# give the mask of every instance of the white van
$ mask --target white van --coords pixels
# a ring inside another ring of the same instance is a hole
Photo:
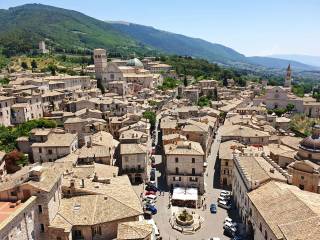
[[[160,233],[158,227],[156,225],[154,220],[152,219],[148,219],[150,220],[146,220],[149,225],[150,223],[153,227],[154,232],[156,237],[159,237],[160,235]]]

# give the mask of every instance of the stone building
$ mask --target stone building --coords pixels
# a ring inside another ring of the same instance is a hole
[[[221,132],[221,140],[222,142],[230,140],[236,140],[242,143],[243,144],[254,145],[252,144],[259,145],[264,145],[268,144],[270,136],[269,133],[244,126],[240,125],[230,125],[232,126],[223,127],[223,129]]]
[[[6,240],[13,239],[37,239],[39,236],[39,231],[34,223],[37,219],[37,213],[36,197],[32,196],[26,201],[22,203],[21,201],[15,203],[3,201],[0,202],[1,216],[0,235],[0,239]]]
[[[139,199],[132,187],[127,176],[118,176],[118,168],[111,166],[103,165],[95,163],[87,165],[78,164],[77,154],[71,154],[53,163],[45,163],[41,166],[37,165],[24,167],[13,175],[6,176],[6,182],[0,183],[0,201],[1,215],[5,219],[1,219],[0,234],[0,239],[35,239],[39,240],[56,239],[66,240],[77,239],[116,239],[118,232],[118,225],[122,233],[120,224],[139,220],[143,213]]]
[[[248,219],[247,224],[249,230],[253,233],[254,239],[259,240],[271,239],[274,240],[284,240],[301,239],[305,240],[312,239],[320,239],[320,229],[318,224],[320,219],[320,195],[318,194],[302,191],[295,186],[289,185],[285,183],[276,181],[270,181],[249,193],[247,195],[248,204],[247,208],[247,215]]]
[[[31,145],[32,153],[33,158],[35,162],[40,162],[40,163],[49,161],[50,162],[68,155],[73,152],[78,148],[78,138],[77,134],[68,133],[60,132],[62,133],[58,133],[54,132],[56,133],[50,133],[45,141],[37,142],[36,142]]]
[[[291,183],[296,186],[303,190],[318,193],[320,193],[320,165],[314,163],[308,160],[302,160],[300,161],[296,161],[292,163],[288,166],[288,173],[293,176],[292,177]]]
[[[234,202],[238,210],[240,216],[244,224],[248,224],[248,220],[250,215],[249,208],[249,203],[247,193],[248,193],[258,188],[269,181],[274,180],[286,183],[288,175],[286,176],[284,173],[280,172],[280,167],[276,168],[269,162],[263,157],[245,156],[236,156],[235,154],[234,160],[233,177],[232,190]]]
[[[153,226],[145,221],[137,221],[133,222],[125,222],[118,224],[117,240],[154,240],[156,239],[155,234],[153,228]]]
[[[12,97],[0,96],[0,124],[5,126],[9,126],[12,125],[11,120],[11,106],[15,104],[15,97]]]
[[[12,175],[7,176],[8,179],[6,184],[0,184],[0,200],[3,201],[19,203],[19,202],[28,203],[33,202],[26,214],[22,214],[26,217],[29,216],[30,225],[30,231],[34,230],[32,234],[34,239],[47,239],[48,227],[59,209],[61,196],[61,176],[57,168],[45,168],[41,166],[37,166],[33,167],[26,167]],[[25,217],[22,221],[26,221]]]
[[[121,95],[125,95],[130,92],[133,93],[137,92],[144,88],[153,88],[157,86],[162,84],[163,78],[161,74],[153,73],[146,69],[144,69],[144,65],[139,59],[135,58],[129,60],[125,62],[125,67],[122,61],[120,65],[116,62],[107,62],[106,51],[102,49],[95,49],[94,54],[96,78],[100,80],[103,87],[111,92],[114,92]]]
[[[147,180],[147,170],[148,172],[147,166],[149,154],[147,147],[141,144],[133,143],[129,144],[120,144],[121,166],[121,172],[128,175],[132,183],[137,183],[142,182]]]
[[[234,156],[233,156],[236,152],[240,153],[239,152],[244,145],[235,140],[232,140],[221,143],[219,147],[218,157],[220,161],[220,184],[224,186],[226,186],[230,188],[232,186],[233,176],[233,160]]]
[[[309,160],[317,164],[320,164],[320,125],[315,125],[312,130],[312,135],[303,139],[300,143],[299,145],[299,149],[297,154],[296,157],[299,161],[300,159],[305,160]]]
[[[203,194],[205,190],[204,185],[204,172],[205,154],[199,142],[186,141],[182,141],[175,144],[168,144],[164,146],[165,162],[165,167],[167,182],[168,186],[172,189],[176,187],[193,188],[197,188],[199,193]]]

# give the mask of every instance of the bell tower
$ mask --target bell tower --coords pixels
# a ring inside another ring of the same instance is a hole
[[[95,69],[96,79],[98,80],[102,80],[103,76],[102,76],[105,70],[106,70],[107,64],[107,54],[105,49],[94,49],[94,53],[93,51],[94,57],[94,61]]]
[[[289,64],[286,71],[286,75],[284,85],[284,87],[291,88],[292,76],[292,74],[291,65]]]

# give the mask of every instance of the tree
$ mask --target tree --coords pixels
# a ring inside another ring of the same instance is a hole
[[[22,124],[21,124],[16,127],[6,127],[2,125],[0,125],[0,150],[7,152],[10,152],[17,148],[17,144],[16,140],[18,137],[25,136],[29,136],[30,131],[35,128],[55,128],[56,126],[56,122],[52,120],[40,119],[36,120],[31,120]]]
[[[67,58],[68,57],[64,54],[62,55],[61,56],[61,60],[64,62],[66,62]]]
[[[34,71],[37,67],[37,62],[33,59],[31,63],[32,71],[33,73]]]
[[[99,78],[97,81],[97,89],[98,87],[103,95],[105,92],[105,88],[102,84],[102,82]]]
[[[152,111],[146,111],[143,113],[143,117],[149,120],[150,124],[151,124],[151,128],[153,129],[155,128],[156,120],[156,113]]]
[[[286,111],[286,109],[280,108],[276,108],[275,110],[274,108],[274,113],[279,117],[281,117]]]
[[[28,64],[27,63],[23,61],[21,64],[21,67],[26,70],[27,68],[28,70]]]
[[[56,74],[57,67],[55,65],[51,64],[48,66],[48,69],[51,73],[52,76],[55,76]]]
[[[185,87],[189,86],[188,85],[188,81],[186,75],[184,77],[184,81],[183,82]]]
[[[4,79],[0,79],[0,85],[6,85],[11,81],[7,78],[2,78]]]
[[[290,103],[286,106],[287,113],[288,112],[290,112],[294,110],[295,106],[294,104]]]
[[[5,160],[5,164],[7,172],[11,174],[21,169],[21,166],[23,166],[28,163],[26,156],[22,153],[16,150],[14,150],[4,156],[6,157],[3,159]]]
[[[209,106],[210,106],[210,99],[206,96],[201,96],[198,101],[198,106],[202,107]]]
[[[223,86],[227,87],[228,85],[228,81],[226,77],[224,78],[223,79]]]

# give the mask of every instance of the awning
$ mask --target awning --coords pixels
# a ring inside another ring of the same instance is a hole
[[[172,198],[172,200],[190,201],[197,201],[198,199],[198,190],[195,188],[186,188],[188,189],[180,188],[174,188]]]

